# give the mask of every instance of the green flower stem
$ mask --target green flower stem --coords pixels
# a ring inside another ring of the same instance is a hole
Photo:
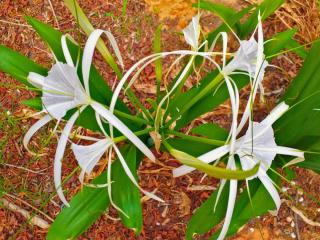
[[[144,119],[138,117],[125,113],[118,110],[114,110],[115,115],[117,115],[117,116],[125,118],[137,123],[146,124],[148,124],[148,121]]]
[[[185,105],[184,106],[179,112],[179,113],[172,117],[165,125],[167,127],[169,126],[175,121],[196,103],[200,100],[207,94],[215,87],[219,84],[220,84],[224,77],[220,72],[210,83]]]
[[[140,108],[141,110],[148,120],[152,120],[153,118],[149,111],[147,110],[137,97],[134,93],[129,87],[126,91],[127,95],[129,99],[135,107],[138,112]],[[127,84],[125,84],[124,86],[126,89],[127,85]]]
[[[211,139],[205,138],[194,136],[186,135],[182,133],[172,130],[168,130],[167,133],[172,134],[183,139],[192,141],[197,142],[198,142],[215,146],[222,146],[226,143],[224,141]]]
[[[135,135],[138,136],[144,135],[150,133],[148,132],[154,131],[154,128],[148,128],[146,129],[134,132]],[[112,140],[114,141],[112,142],[117,143],[127,140],[127,137],[125,136],[119,136],[121,137],[117,137]]]
[[[125,113],[116,109],[114,109],[114,113],[116,116],[125,118],[137,123],[144,124],[148,124],[149,122],[147,120],[140,118],[136,116],[130,115],[132,114]],[[98,103],[102,105],[107,109],[109,110],[109,106],[106,105],[99,102]]]

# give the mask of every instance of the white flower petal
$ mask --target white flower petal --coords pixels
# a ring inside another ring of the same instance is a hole
[[[27,78],[30,83],[36,87],[40,89],[42,89],[43,86],[45,81],[45,77],[44,77],[41,75],[37,73],[31,72],[29,73]]]
[[[268,175],[264,172],[259,170],[258,175],[258,177],[269,193],[273,200],[276,206],[277,212],[279,209],[281,204],[281,200],[279,195],[275,187],[274,186],[272,181]]]
[[[66,35],[63,35],[61,38],[61,44],[64,56],[66,61],[69,66],[74,67],[75,67],[75,66],[72,59],[71,55],[69,51],[66,39]]]
[[[155,157],[148,147],[120,120],[108,110],[99,103],[92,101],[91,105],[96,112],[104,118],[112,125],[116,128],[125,136],[143,153],[147,156],[150,160],[155,161]]]
[[[186,41],[194,50],[198,50],[200,33],[200,25],[199,21],[200,19],[200,15],[198,14],[192,18],[192,20],[189,24],[183,31],[184,36]]]
[[[69,205],[63,193],[61,184],[61,180],[62,162],[67,142],[70,133],[75,122],[79,116],[82,111],[86,108],[86,106],[82,106],[79,110],[74,113],[68,121],[64,128],[60,137],[56,151],[54,162],[54,179],[55,187],[57,191],[57,193],[63,203],[67,206],[69,206]]]
[[[147,196],[155,200],[160,202],[164,202],[163,200],[154,194],[146,191],[140,187],[128,166],[120,151],[116,145],[113,145],[115,151],[121,163],[124,170],[128,177],[137,188]]]
[[[85,89],[88,95],[90,95],[89,84],[89,78],[93,55],[95,49],[98,41],[103,33],[106,34],[107,37],[110,42],[115,54],[119,61],[122,67],[123,67],[123,62],[120,51],[117,44],[115,39],[111,33],[100,29],[95,29],[90,35],[86,43],[83,54],[82,63],[82,71]]]
[[[35,153],[32,152],[28,147],[28,145],[31,139],[36,132],[45,125],[52,120],[51,116],[49,115],[45,115],[44,117],[39,120],[33,125],[32,125],[28,131],[25,135],[23,140],[23,144],[26,150],[30,153],[34,155]]]
[[[237,180],[230,180],[230,186],[228,202],[228,206],[222,229],[217,239],[217,240],[221,240],[225,239],[225,237],[228,231],[232,217],[233,212],[236,199],[237,191]]]
[[[270,126],[280,118],[289,108],[289,107],[285,102],[281,102],[281,103],[277,105],[261,123],[267,126]]]
[[[278,154],[290,156],[296,156],[294,157],[304,158],[304,152],[300,150],[292,148],[279,146],[275,146],[277,147],[258,147],[254,148],[258,151],[262,151],[265,154],[269,152],[274,152],[272,153]]]

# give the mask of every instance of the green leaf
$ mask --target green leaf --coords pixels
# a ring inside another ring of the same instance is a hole
[[[80,26],[83,30],[88,36],[95,30],[94,28],[85,14],[81,8],[76,0],[64,0],[65,5],[66,5]],[[114,71],[117,75],[119,77],[123,76],[115,61],[113,57],[104,43],[102,39],[99,39],[97,44],[97,48],[105,60]]]
[[[293,147],[305,151],[305,161],[298,164],[299,166],[311,169],[320,173],[320,155],[320,130],[319,126],[320,118],[320,111],[315,109],[320,109],[320,60],[318,56],[320,49],[320,42],[313,43],[313,45],[304,63],[302,68],[296,78],[292,82],[282,99],[284,101],[291,106],[290,108],[273,126],[277,143],[283,146]],[[291,158],[287,158],[287,162],[291,160]]]
[[[42,102],[40,97],[35,97],[37,98],[34,98],[26,100],[21,101],[21,103],[27,106],[40,111],[42,110]]]
[[[123,0],[122,13],[122,17],[125,17],[126,15],[127,8],[128,0]]]
[[[315,42],[312,47],[307,57],[304,62],[303,66],[299,72],[297,76],[290,85],[282,99],[286,101],[290,106],[306,98],[316,92],[320,90],[320,74],[319,76],[320,70],[319,68],[320,64],[319,52],[320,50],[320,42]]]
[[[252,169],[246,171],[240,170],[231,170],[224,168],[214,166],[206,163],[191,155],[176,149],[171,146],[170,145],[167,141],[163,140],[164,145],[172,156],[173,156],[179,161],[183,164],[197,169],[203,172],[212,177],[222,179],[245,179],[256,174],[259,168],[259,164],[255,165]]]
[[[214,139],[224,141],[226,140],[228,136],[228,132],[223,128],[222,128],[216,124],[212,123],[205,123],[207,124],[203,124],[196,127],[191,130],[192,133],[207,137],[211,139]]]
[[[162,77],[162,62],[161,58],[160,58],[155,61],[155,62],[156,84],[157,82],[157,102],[161,101],[160,100],[160,93],[161,95],[160,89]],[[159,25],[156,30],[154,39],[153,46],[154,53],[160,53],[161,51],[161,33],[162,25]]]
[[[112,165],[112,181],[113,179],[112,188],[112,197],[115,204],[129,216],[129,218],[120,212],[119,212],[122,222],[126,227],[134,230],[137,235],[141,232],[143,223],[142,213],[142,209],[139,189],[136,187],[128,177],[123,169],[121,162],[117,159]],[[136,148],[132,145],[128,146],[128,145],[120,149],[131,171],[137,180],[138,178],[137,173],[138,161]],[[140,154],[140,158],[142,157]]]
[[[222,191],[215,210],[214,208],[217,198],[218,190],[214,191],[208,199],[203,203],[201,205],[194,213],[191,218],[187,226],[186,235],[186,240],[192,240],[195,234],[205,234],[216,225],[220,223],[225,216],[227,207],[228,200],[229,184],[228,182]]]
[[[32,86],[28,81],[27,79],[29,72],[35,72],[42,75],[46,75],[47,74],[47,70],[41,66],[32,61],[23,55],[20,54],[2,45],[0,45],[0,70],[9,74],[14,78],[16,79],[27,86],[32,87]]]
[[[249,17],[245,23],[241,25],[239,35],[240,39],[242,39],[249,35],[252,31],[253,32],[257,25],[258,21],[258,15],[260,11],[260,13],[262,21],[266,19],[278,9],[285,1],[286,0],[264,0],[254,11]]]
[[[100,188],[84,187],[81,192],[77,193],[72,199],[70,203],[70,207],[64,207],[51,226],[48,233],[47,238],[49,240],[57,240],[74,239],[82,233],[92,225],[107,208],[109,204],[109,200],[106,188]],[[106,182],[107,174],[108,173],[104,172],[91,183],[96,184],[105,184]]]

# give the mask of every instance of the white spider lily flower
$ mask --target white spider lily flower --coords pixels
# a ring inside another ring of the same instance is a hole
[[[242,169],[247,170],[260,163],[260,166],[257,174],[247,179],[248,180],[255,178],[258,178],[266,188],[275,203],[277,211],[279,208],[281,203],[279,194],[273,184],[273,182],[266,172],[270,167],[274,159],[277,154],[299,157],[300,158],[304,158],[304,153],[301,151],[296,149],[280,146],[277,145],[274,138],[274,133],[271,125],[286,112],[289,106],[282,102],[272,110],[270,114],[260,123],[254,122],[249,127],[245,135],[241,137],[234,142],[234,153],[239,156]],[[231,180],[229,193],[228,208],[223,228],[218,239],[224,239],[229,227],[236,198],[237,184],[235,180]],[[231,146],[231,143],[222,146],[200,156],[197,158],[207,163],[213,162],[220,159],[223,156],[230,152]],[[172,171],[175,178],[186,174],[194,170],[194,168],[187,166],[182,166]],[[227,168],[234,166],[234,162],[229,159]],[[225,181],[221,183],[224,185]]]
[[[71,109],[75,108],[82,105],[86,105],[90,104],[90,97],[86,93],[78,77],[75,67],[60,62],[56,62],[51,69],[48,74],[48,76],[44,77],[36,73],[30,72],[28,78],[31,84],[40,88],[43,93],[41,98],[44,110],[54,118],[59,119],[63,118],[67,112]]]
[[[193,17],[191,22],[189,24],[184,30],[183,28],[183,33],[186,41],[192,48],[193,50],[197,51],[199,47],[199,42],[200,32],[201,30],[199,20],[200,20],[200,16],[198,13],[197,15]]]
[[[260,13],[258,16],[258,24],[255,32],[252,35],[249,40],[239,40],[240,46],[234,55],[233,59],[222,69],[223,75],[230,75],[237,70],[243,71],[249,74],[250,78],[258,79],[262,80],[264,75],[265,69],[268,65],[268,63],[265,59],[264,50],[264,38],[263,34],[261,18]],[[258,32],[258,42],[254,36],[256,31]]]
[[[152,160],[156,158],[146,145],[124,124],[111,112],[99,103],[91,99],[89,87],[89,76],[93,53],[88,46],[90,46],[91,39],[88,40],[83,56],[82,67],[84,86],[83,88],[77,74],[77,69],[72,60],[66,41],[66,37],[64,35],[61,39],[62,48],[67,64],[57,62],[49,72],[48,76],[42,76],[36,73],[30,72],[28,78],[31,83],[43,91],[42,101],[43,105],[43,112],[47,114],[29,129],[24,138],[23,143],[29,152],[28,144],[33,135],[43,126],[53,119],[57,119],[58,124],[70,109],[79,108],[71,117],[68,121],[59,139],[54,161],[54,180],[58,195],[65,205],[70,206],[64,196],[61,186],[61,173],[62,161],[69,136],[73,126],[80,114],[86,107],[90,106],[111,125],[115,127],[143,153]],[[110,32],[104,32],[108,36],[120,62],[122,62],[119,56],[119,50],[116,46],[116,43]]]
[[[73,143],[71,147],[72,150],[78,163],[82,170],[79,177],[81,183],[83,183],[84,179],[84,175],[86,174],[90,175],[93,169],[99,161],[103,155],[106,153],[113,143],[111,139],[110,139],[104,138],[106,139],[99,140],[95,143],[87,146],[75,144]]]
[[[82,170],[79,178],[82,184],[83,182],[85,173],[90,174],[103,155],[107,152],[108,154],[107,182],[106,186],[108,186],[108,193],[111,204],[119,211],[128,217],[127,214],[114,203],[112,197],[112,181],[111,177],[112,159],[112,150],[114,149],[121,163],[126,174],[134,185],[144,194],[149,197],[155,200],[160,202],[164,202],[163,200],[154,194],[144,190],[139,185],[126,162],[123,156],[118,148],[114,142],[108,136],[104,139],[99,140],[95,143],[90,145],[83,146],[83,145],[72,144],[72,149],[78,163]],[[113,181],[117,181],[116,179]]]

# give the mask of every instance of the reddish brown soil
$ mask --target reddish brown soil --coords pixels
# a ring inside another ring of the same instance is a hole
[[[56,141],[54,137],[48,144],[42,142],[54,126],[49,124],[32,141],[36,148],[47,155],[38,159],[30,156],[22,147],[22,136],[36,119],[30,118],[18,121],[17,117],[25,116],[30,110],[22,106],[19,102],[32,96],[31,92],[17,88],[20,84],[0,71],[0,97],[1,101],[0,132],[0,186],[9,194],[14,195],[17,199],[4,196],[9,200],[27,210],[32,211],[29,207],[21,203],[18,199],[22,199],[54,218],[59,212],[59,201],[57,197],[49,198],[54,192],[52,170],[52,163]],[[159,164],[154,164],[147,161],[143,162],[139,172],[141,186],[146,189],[157,189],[157,193],[165,200],[167,204],[161,204],[150,200],[143,203],[144,225],[143,233],[136,239],[183,239],[187,223],[193,211],[210,195],[210,191],[196,191],[189,187],[193,185],[217,186],[218,180],[207,178],[200,184],[202,174],[196,173],[176,179],[172,177],[170,166],[177,166],[176,161],[164,153],[159,158]],[[138,0],[129,1],[126,18],[121,18],[122,1],[87,0],[79,2],[96,28],[109,29],[114,33],[121,48],[127,69],[137,60],[151,53],[154,30],[159,23],[156,13],[149,12],[150,7]],[[23,15],[30,15],[57,27],[48,1],[38,0],[29,1],[25,0],[14,1],[4,0],[0,2],[0,43],[16,50],[49,68],[53,61],[49,51],[23,19]],[[300,239],[320,239],[320,229],[306,224],[283,203],[277,218],[269,215],[253,220],[232,239],[292,239],[300,237]],[[274,104],[301,66],[301,60],[293,54],[285,54],[275,60],[274,64],[284,69],[285,73],[275,69],[269,71],[265,80],[266,91],[269,95],[265,104],[257,104],[256,117],[261,119]],[[46,230],[31,226],[20,214],[0,208],[0,239],[45,239]],[[120,221],[111,220],[106,213],[85,233],[79,239],[135,239],[133,232],[123,227]],[[53,5],[61,30],[69,33],[84,44],[85,38],[83,34],[78,38],[75,22],[61,0],[52,0]],[[319,199],[320,177],[312,172],[303,169],[293,168],[297,176],[295,182],[309,194]],[[167,24],[162,37],[164,50],[187,48],[175,27],[180,20],[175,18],[162,20]],[[293,188],[288,187],[287,194],[298,201],[294,204],[314,221],[320,221],[320,208],[316,202],[307,198],[306,194],[300,194]],[[152,66],[145,70],[135,88],[141,100],[154,95],[154,74]],[[229,106],[227,102],[218,109],[202,118],[198,122],[214,121],[228,128],[230,116]],[[287,21],[285,25],[278,17],[287,9],[283,9],[265,23],[265,32],[267,36],[286,28],[286,25],[295,26],[295,21]],[[116,79],[109,68],[104,64],[101,56],[97,54],[94,61],[111,87]],[[77,164],[69,150],[63,168],[64,176],[68,175]],[[73,176],[65,187],[70,190],[69,198],[77,191],[79,184],[77,176]],[[203,16],[206,29],[212,29],[212,16],[206,12]],[[36,171],[45,170],[38,173],[32,173],[10,165],[21,166]],[[248,91],[244,90],[241,94],[243,98],[247,97]],[[115,212],[111,209],[109,215],[116,218]],[[299,40],[306,41],[302,31]],[[108,16],[104,13],[113,13],[114,17]],[[311,5],[315,2],[311,0],[307,3]],[[290,5],[298,1],[289,1]],[[295,6],[303,11],[303,7]],[[284,194],[282,198],[289,199]]]

